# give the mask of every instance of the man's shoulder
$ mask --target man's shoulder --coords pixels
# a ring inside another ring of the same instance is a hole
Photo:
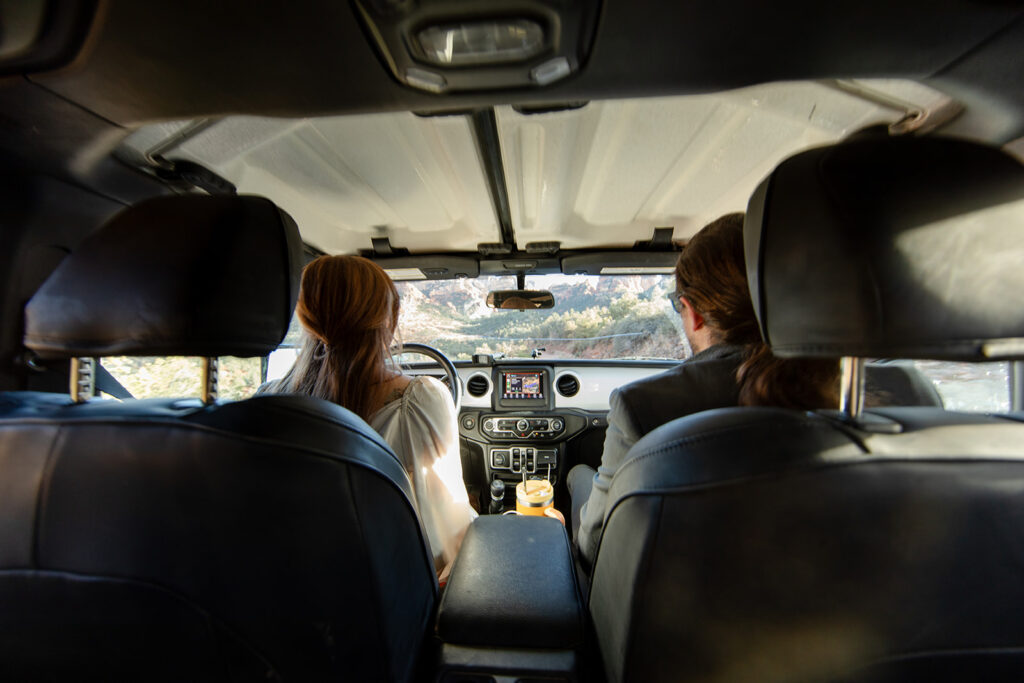
[[[735,374],[743,358],[742,349],[729,349],[725,352],[702,357],[695,357],[663,372],[627,384],[617,389],[618,399],[632,416],[640,433],[645,433],[673,419],[704,410],[735,405],[738,399],[738,390]]]
[[[732,347],[717,354],[704,357],[696,356],[681,363],[663,372],[634,381],[619,388],[619,394],[643,394],[652,392],[684,390],[695,384],[703,388],[706,382],[722,378],[727,379],[733,375],[742,361],[742,349]]]

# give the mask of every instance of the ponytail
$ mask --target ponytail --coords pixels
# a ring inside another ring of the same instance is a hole
[[[800,409],[834,408],[838,406],[839,373],[837,361],[813,359],[782,359],[775,357],[761,338],[749,293],[743,246],[743,213],[726,214],[703,228],[687,244],[680,256],[675,269],[677,290],[704,319],[711,331],[714,342],[743,346],[745,350],[744,359],[736,374],[740,406],[766,405]]]
[[[781,359],[775,356],[767,345],[760,341],[747,345],[746,356],[736,373],[740,406],[773,406],[795,409],[838,408],[839,380],[838,362],[831,359]]]
[[[393,374],[388,367],[390,345],[395,337],[399,310],[398,293],[389,276],[378,266],[365,258],[354,256],[321,256],[308,264],[303,272],[296,314],[304,329],[304,342],[296,362],[280,383],[279,391],[304,394],[337,403],[367,420],[383,406],[387,391],[387,381]]]

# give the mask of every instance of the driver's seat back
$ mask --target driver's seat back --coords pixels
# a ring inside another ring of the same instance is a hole
[[[0,394],[0,609],[0,680],[410,680],[416,676],[417,657],[429,628],[438,589],[405,472],[384,441],[357,416],[333,404],[298,396],[263,396],[240,402],[206,405],[192,398],[74,403],[68,395],[16,392]],[[182,355],[263,354],[274,348],[286,331],[297,285],[299,241],[293,223],[268,201],[255,198],[177,197],[155,200],[126,211],[91,238],[56,271],[28,306],[26,339],[45,357],[102,355],[107,352],[86,328],[110,334],[102,344],[132,355],[149,348]],[[223,279],[189,285],[145,260],[172,227],[180,244],[159,255],[186,272],[211,244],[236,245],[217,256]],[[117,281],[119,260],[112,250],[132,260],[139,282],[120,280],[125,297],[111,299],[101,283],[105,276],[83,277],[83,270],[105,270]],[[260,273],[246,284],[249,297],[228,296],[240,269]],[[262,319],[267,323],[249,335],[237,321]],[[89,284],[88,292],[68,290],[69,280]],[[115,340],[117,325],[137,327]],[[106,308],[137,307],[107,315]],[[186,289],[205,289],[194,299]]]

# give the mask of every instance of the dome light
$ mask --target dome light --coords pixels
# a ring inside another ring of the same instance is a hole
[[[480,22],[431,26],[419,32],[417,38],[425,60],[440,66],[453,67],[516,63],[530,59],[545,49],[544,32],[540,24],[532,20],[518,19],[514,20],[495,20]]]

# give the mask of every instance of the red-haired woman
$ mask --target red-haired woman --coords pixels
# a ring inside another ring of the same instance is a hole
[[[455,408],[448,389],[437,380],[427,376],[408,377],[395,370],[389,359],[399,320],[399,297],[393,282],[379,266],[360,256],[322,256],[309,263],[303,272],[296,312],[306,334],[302,348],[292,369],[269,390],[278,393],[299,393],[334,402],[359,415],[389,443],[410,476],[416,503],[439,573],[453,561],[467,528],[476,515],[469,503],[463,480]]]

